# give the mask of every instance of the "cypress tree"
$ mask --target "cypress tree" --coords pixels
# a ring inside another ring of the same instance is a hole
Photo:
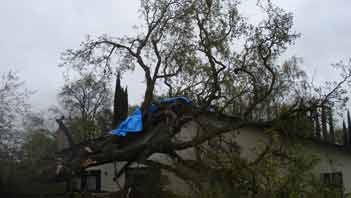
[[[311,127],[311,134],[312,132],[311,136],[313,136],[315,131],[314,121],[314,117],[315,115],[313,110],[311,110],[307,113],[309,113],[308,117],[308,121],[311,123],[309,123]]]
[[[128,97],[127,88],[124,89],[122,89],[123,97],[121,98],[122,102],[121,100],[122,105],[121,108],[122,108],[121,113],[123,115],[121,115],[124,120],[128,115]]]
[[[127,116],[128,112],[128,96],[124,89],[121,86],[120,73],[118,73],[116,81],[115,90],[114,102],[113,109],[113,113],[112,128],[116,128]]]
[[[327,123],[327,118],[326,107],[324,104],[322,107],[321,118],[322,132],[324,141],[328,141]]]
[[[329,117],[328,115],[329,127],[330,134],[331,140],[330,138],[332,144],[336,143],[335,133],[334,128],[333,111],[331,107],[329,107],[328,109]]]
[[[120,74],[119,72],[116,79],[115,90],[114,102],[113,111],[113,115],[112,128],[116,128],[118,125],[120,121],[119,112],[118,114],[119,106],[119,102],[121,97],[120,90]]]
[[[309,120],[310,122],[312,134],[312,136],[315,136],[316,134],[315,119],[315,110],[310,110],[310,120]]]
[[[125,107],[124,105],[125,109],[124,111],[125,115],[124,114],[125,118],[128,116],[128,112],[129,108],[128,110],[129,105],[128,96],[128,90],[126,86],[124,93],[125,98],[124,102],[125,100]]]
[[[319,140],[321,137],[321,128],[319,120],[319,114],[317,110],[315,113],[315,123],[316,135]]]

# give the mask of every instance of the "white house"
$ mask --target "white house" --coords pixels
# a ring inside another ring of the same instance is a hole
[[[127,162],[111,162],[90,167],[86,169],[86,174],[76,180],[77,189],[84,187],[88,191],[114,192],[125,189],[134,182],[152,182],[152,180],[146,181],[141,170],[152,171],[154,176],[153,180],[160,179],[167,180],[165,188],[179,194],[185,195],[191,192],[190,187],[186,182],[172,173],[164,170],[159,172],[152,170],[147,167],[136,164],[132,164],[130,168],[118,178],[115,177],[116,173]],[[312,171],[323,180],[328,180],[343,186],[345,193],[351,193],[351,156],[349,151],[344,146],[340,145],[311,141],[303,145],[304,149],[309,152],[315,154],[319,157],[320,161]],[[235,140],[239,146],[242,157],[252,161],[257,155],[257,150],[262,150],[265,144],[269,144],[268,137],[261,128],[245,128],[231,133],[235,133]],[[184,140],[193,138],[195,131],[194,127],[190,124],[181,131],[177,138],[180,138]],[[156,153],[148,158],[166,164],[173,163],[166,155]],[[195,159],[195,150],[192,148],[177,152],[184,158]]]

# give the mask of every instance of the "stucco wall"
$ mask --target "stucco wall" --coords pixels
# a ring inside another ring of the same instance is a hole
[[[306,151],[308,151],[318,155],[320,159],[320,163],[315,167],[314,172],[318,177],[322,173],[328,173],[340,171],[343,175],[343,181],[346,193],[351,192],[351,154],[336,147],[331,145],[309,143],[304,145]],[[261,129],[253,128],[247,128],[230,133],[234,134],[236,141],[240,148],[240,152],[242,157],[252,160],[256,158],[258,152],[261,151],[268,142],[268,137]],[[102,191],[115,191],[119,190],[118,185],[113,181],[114,173],[114,164],[112,163],[89,168],[89,170],[101,170]],[[190,188],[187,183],[172,173],[167,171],[162,171],[162,175],[168,177],[168,183],[165,187],[166,189],[171,190],[183,195],[187,195],[190,191]],[[196,126],[188,124],[176,138],[179,140],[189,140],[196,136]],[[172,160],[165,155],[161,154],[154,154],[148,158],[168,165],[172,165]],[[186,159],[195,159],[195,150],[192,148],[176,152]],[[123,174],[118,180],[119,186],[124,187],[125,178]],[[119,170],[123,163],[120,162],[117,165]]]
[[[306,142],[302,146],[304,151],[314,154],[319,158],[319,162],[312,171],[319,178],[322,173],[342,172],[343,178],[343,182],[345,190],[345,193],[351,193],[351,152],[347,152],[339,146],[332,145],[321,143]],[[246,129],[239,133],[236,138],[238,143],[242,149],[241,155],[249,159],[254,159],[257,154],[256,151],[263,147],[265,143],[268,143],[268,137],[263,132],[256,129]]]
[[[113,163],[107,163],[105,164],[96,166],[88,168],[86,169],[89,170],[100,170],[101,172],[101,189],[102,191],[113,192],[118,191],[122,189],[124,185],[125,179],[124,175],[123,175],[119,178],[117,182],[115,180],[114,182],[115,173],[114,175],[115,167],[114,169],[115,164]],[[117,163],[116,164],[117,170],[118,170],[122,167],[122,163],[124,162],[119,162]]]
[[[334,145],[330,145],[322,143],[315,143],[311,142],[307,144],[303,144],[303,150],[317,155],[320,160],[319,162],[312,171],[318,178],[323,173],[342,172],[343,178],[343,182],[345,190],[345,193],[351,193],[351,152],[348,152],[339,147]],[[269,144],[269,139],[267,134],[265,134],[263,130],[255,128],[246,128],[230,133],[234,135],[236,141],[240,147],[240,151],[241,157],[251,160],[255,159],[260,151],[262,151],[265,145]],[[195,131],[193,126],[182,131],[181,137],[189,138],[195,136]],[[195,157],[194,150],[189,149],[178,152],[178,153],[187,158]],[[179,178],[177,178],[175,184],[171,183],[170,186],[176,189],[183,188],[181,187],[187,183],[178,182]],[[175,177],[173,174],[169,176]]]
[[[317,154],[320,159],[320,161],[313,171],[318,175],[322,173],[342,172],[343,178],[343,182],[346,194],[347,193],[351,193],[351,153],[348,152],[344,150],[339,149],[339,148],[328,145],[315,144],[311,144],[307,146],[313,153]]]

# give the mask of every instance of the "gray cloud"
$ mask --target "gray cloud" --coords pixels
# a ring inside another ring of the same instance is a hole
[[[89,0],[63,0],[57,1],[35,0],[22,1],[16,0],[2,0],[0,8],[0,23],[2,26],[0,34],[0,51],[1,55],[0,64],[0,72],[4,72],[12,69],[19,71],[21,76],[26,82],[28,87],[37,91],[32,100],[33,105],[47,107],[55,102],[58,89],[63,84],[62,73],[62,69],[58,68],[60,54],[64,49],[77,47],[87,34],[97,35],[104,34],[112,34],[117,36],[121,36],[132,32],[132,24],[138,23],[138,16],[137,11],[139,2],[135,0],[124,1],[120,0],[99,1]]]
[[[0,22],[1,26],[0,37],[0,73],[13,69],[17,70],[30,88],[38,91],[32,99],[33,105],[45,108],[56,102],[56,94],[59,88],[63,84],[62,69],[58,68],[60,54],[64,49],[77,47],[86,34],[98,35],[107,33],[116,36],[123,36],[133,32],[132,26],[140,21],[138,12],[139,0],[103,0],[99,1],[93,0],[62,0],[58,1],[36,0],[2,0],[0,4]],[[296,41],[296,45],[290,48],[283,57],[294,55],[304,58],[306,67],[309,73],[314,73],[319,80],[334,78],[335,72],[331,71],[329,65],[339,60],[350,57],[351,40],[348,38],[351,33],[351,28],[348,24],[351,18],[351,14],[348,10],[351,6],[351,1],[345,0],[328,1],[324,0],[277,0],[273,2],[294,13],[296,31],[302,33],[302,37]],[[140,73],[133,73],[125,77],[129,90],[130,100],[134,103],[141,101],[143,85]],[[254,18],[260,17],[254,13],[252,5],[242,6],[248,14]]]
[[[348,11],[351,6],[351,1],[344,0],[326,1],[313,0],[305,1],[304,0],[292,1],[276,0],[276,3],[286,9],[294,13],[295,21],[295,27],[296,31],[302,34],[301,38],[297,40],[295,45],[288,50],[286,54],[299,56],[304,58],[304,64],[307,70],[310,74],[315,73],[316,77],[319,81],[335,79],[337,74],[329,65],[343,59],[351,57],[350,51],[351,47],[351,41],[348,36],[351,35],[351,28],[348,23],[351,19],[351,12]]]

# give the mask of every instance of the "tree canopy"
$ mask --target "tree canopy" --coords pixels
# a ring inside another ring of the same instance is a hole
[[[282,54],[300,35],[293,30],[293,15],[275,5],[270,1],[258,1],[257,5],[263,13],[262,21],[253,24],[240,12],[240,0],[142,0],[140,11],[144,23],[139,26],[138,34],[124,37],[116,37],[105,35],[95,38],[88,37],[77,49],[69,49],[64,52],[62,58],[62,66],[84,72],[93,72],[96,76],[109,78],[112,74],[137,69],[143,71],[146,86],[142,105],[144,129],[142,135],[123,148],[113,145],[107,149],[98,144],[93,146],[94,153],[85,154],[75,150],[72,155],[78,160],[68,161],[66,166],[75,170],[87,166],[81,161],[102,162],[111,160],[128,161],[127,166],[134,162],[150,165],[171,171],[194,184],[200,192],[205,188],[195,178],[212,173],[223,182],[220,186],[227,192],[235,192],[244,196],[278,197],[290,186],[289,197],[307,189],[303,182],[298,182],[302,177],[307,178],[307,174],[301,174],[311,167],[310,161],[306,161],[307,156],[296,156],[274,140],[274,134],[271,141],[274,146],[267,146],[253,163],[249,163],[235,155],[235,144],[223,143],[225,148],[232,148],[231,152],[217,150],[214,160],[207,151],[201,153],[209,160],[185,160],[176,152],[189,148],[199,148],[208,141],[219,138],[223,135],[248,126],[258,126],[269,130],[271,134],[282,133],[298,133],[301,129],[308,130],[311,124],[303,125],[316,110],[330,104],[343,106],[346,101],[344,85],[350,82],[351,72],[348,62],[336,65],[342,70],[341,80],[337,82],[329,82],[324,86],[317,86],[310,82],[306,73],[298,67],[303,63],[297,57],[293,57],[282,64],[278,61]],[[178,104],[176,108],[168,105],[161,110],[161,118],[156,121],[148,118],[148,107],[155,99],[155,91],[158,87],[164,89],[167,96],[187,96],[193,101],[193,105]],[[175,137],[188,122],[196,122],[201,132],[190,140],[180,140]],[[158,163],[147,158],[155,153],[161,153],[173,160],[173,166]],[[277,170],[287,162],[291,162],[292,174],[275,181]],[[326,114],[322,110],[324,122]],[[234,163],[224,163],[224,159]],[[226,185],[236,188],[226,189]]]
[[[21,82],[18,76],[15,72],[11,72],[1,74],[0,83],[0,159],[11,159],[16,158],[20,147],[19,145],[23,140],[20,134],[21,129],[18,124],[22,122],[21,118],[29,108],[27,98],[31,93],[23,87],[23,82]]]

